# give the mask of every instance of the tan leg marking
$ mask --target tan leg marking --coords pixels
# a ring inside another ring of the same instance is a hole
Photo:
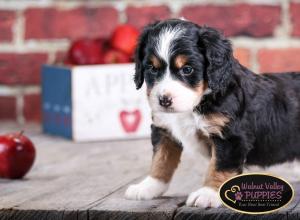
[[[175,170],[180,162],[180,158],[182,150],[181,148],[177,146],[177,144],[173,142],[173,141],[166,137],[161,137],[163,138],[159,144],[157,151],[155,152],[153,156],[151,169],[150,176],[151,176],[158,179],[164,181],[162,182],[168,183],[171,179]]]
[[[232,177],[238,174],[237,172],[231,171],[217,171],[216,166],[216,157],[214,147],[212,149],[212,155],[208,170],[206,176],[204,183],[204,186],[208,186],[217,190],[218,190],[221,185],[227,180]]]

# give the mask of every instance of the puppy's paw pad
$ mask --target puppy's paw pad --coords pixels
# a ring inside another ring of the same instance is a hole
[[[138,184],[130,185],[126,191],[125,194],[125,198],[133,200],[149,200],[159,196],[163,194],[167,189],[168,185],[156,179],[149,176],[150,177],[148,177]]]
[[[209,187],[203,187],[198,190],[194,192],[189,195],[187,200],[186,203],[187,206],[193,206],[205,208],[211,207],[215,208],[221,206],[222,203],[221,202],[219,198],[218,193],[217,191]]]

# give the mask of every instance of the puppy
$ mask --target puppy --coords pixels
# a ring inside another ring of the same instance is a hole
[[[179,163],[182,150],[186,148],[198,148],[210,161],[205,180],[202,187],[189,195],[186,202],[187,206],[210,207],[217,207],[221,205],[218,195],[218,189],[223,182],[232,177],[243,172],[243,168],[248,165],[267,166],[293,160],[300,157],[300,74],[293,73],[275,74],[255,74],[243,66],[233,57],[231,43],[221,34],[213,28],[199,26],[193,23],[182,20],[173,19],[157,22],[146,27],[141,35],[136,52],[136,70],[134,81],[138,90],[146,82],[148,99],[152,112],[153,123],[152,128],[153,159],[150,174],[139,184],[130,186],[126,192],[126,197],[130,199],[143,200],[155,198],[163,194],[167,189],[173,174]]]

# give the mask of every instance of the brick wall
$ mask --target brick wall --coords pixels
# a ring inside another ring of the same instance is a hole
[[[300,0],[294,0],[249,0],[243,1],[221,0],[203,0],[199,1],[191,0],[174,0],[170,1],[164,0],[148,1],[144,0],[118,1],[89,1],[85,3],[81,1],[8,1],[0,0],[0,120],[5,119],[15,120],[21,123],[28,121],[40,121],[41,117],[40,110],[40,65],[44,63],[51,63],[63,54],[68,47],[72,39],[89,36],[109,36],[117,24],[127,22],[141,28],[151,20],[182,16],[200,24],[206,24],[223,30],[226,35],[230,37],[235,48],[235,56],[245,65],[255,71],[281,71],[300,70]]]

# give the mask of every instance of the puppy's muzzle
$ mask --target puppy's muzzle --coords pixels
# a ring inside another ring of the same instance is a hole
[[[167,108],[171,106],[172,104],[172,98],[170,96],[164,95],[163,96],[159,96],[159,104],[163,107]]]

